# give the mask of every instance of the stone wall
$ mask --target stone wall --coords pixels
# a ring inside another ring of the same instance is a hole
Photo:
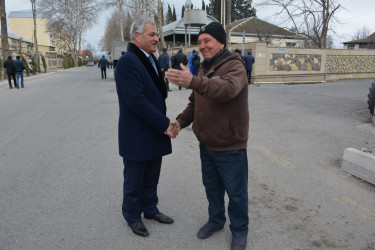
[[[276,47],[267,46],[265,42],[253,42],[244,44],[231,44],[229,49],[233,52],[236,49],[241,50],[245,56],[249,50],[255,58],[255,63],[253,67],[252,80],[256,83],[295,83],[331,81],[340,79],[375,78],[375,49],[348,50],[342,49],[306,49],[298,48]],[[199,47],[185,47],[184,51],[188,56],[194,48],[199,52]],[[177,47],[173,52],[177,52]]]
[[[294,54],[276,53],[272,53],[271,58],[269,64],[269,70],[272,71],[321,71],[321,55],[315,54]]]
[[[47,71],[56,71],[57,69],[61,69],[63,68],[62,63],[62,59],[58,58],[46,58],[47,60]]]
[[[328,55],[326,59],[326,73],[356,73],[371,72],[375,72],[375,56],[363,55]]]

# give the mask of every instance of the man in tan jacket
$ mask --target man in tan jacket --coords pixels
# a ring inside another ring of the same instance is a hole
[[[245,249],[247,243],[248,225],[249,221],[248,212],[248,173],[247,146],[249,123],[248,98],[248,86],[245,65],[238,53],[233,54],[225,48],[226,38],[223,26],[217,22],[213,22],[203,28],[200,32],[198,38],[199,49],[204,59],[198,72],[198,76],[194,76],[181,64],[181,70],[170,69],[165,74],[169,81],[179,86],[192,89],[193,91],[189,98],[189,102],[185,110],[175,118],[180,125],[180,129],[188,126],[193,122],[193,130],[200,144],[200,153],[202,168],[202,177],[209,205],[208,210],[209,217],[207,223],[201,227],[197,234],[198,238],[205,239],[209,237],[215,232],[223,228],[226,220],[225,213],[224,195],[226,191],[229,197],[228,212],[230,220],[230,229],[233,235],[231,249]]]

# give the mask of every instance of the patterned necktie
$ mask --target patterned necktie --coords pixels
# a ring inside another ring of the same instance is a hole
[[[148,57],[148,58],[152,65],[157,75],[158,75],[158,71],[157,70],[156,65],[152,57],[151,56],[150,54]]]

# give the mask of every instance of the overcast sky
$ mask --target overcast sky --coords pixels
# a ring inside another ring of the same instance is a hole
[[[337,0],[344,8],[339,11],[336,16],[339,20],[341,24],[336,24],[334,28],[338,36],[334,36],[334,44],[336,48],[343,48],[342,42],[349,41],[354,33],[366,25],[371,33],[375,32],[375,0]],[[97,23],[94,28],[89,30],[85,33],[84,38],[86,40],[85,44],[89,43],[97,49],[99,49],[98,43],[104,34],[106,20],[110,17],[112,11],[108,10],[102,12],[98,18]],[[253,5],[257,10],[257,16],[258,18],[276,25],[281,25],[282,20],[274,16],[275,10],[271,9],[268,7],[261,7],[256,5],[265,0],[253,0]],[[31,5],[30,0],[5,0],[6,6],[6,12],[8,16],[10,11],[19,10],[31,10]],[[171,7],[174,5],[176,9],[177,16],[181,17],[181,10],[185,0],[164,0],[165,6],[166,8],[169,3]],[[202,0],[191,0],[194,6],[201,8]],[[205,0],[206,6],[209,2],[209,0]]]

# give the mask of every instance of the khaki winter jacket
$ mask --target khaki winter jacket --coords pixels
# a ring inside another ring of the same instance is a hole
[[[193,121],[193,130],[199,142],[203,144],[208,150],[215,151],[225,151],[243,149],[247,147],[249,125],[248,92],[247,76],[244,64],[240,56],[236,52],[210,68],[205,77],[203,67],[199,67],[198,76],[193,77],[190,87],[193,91],[189,98],[189,103],[185,110],[176,118],[179,122],[182,128],[188,127]]]

